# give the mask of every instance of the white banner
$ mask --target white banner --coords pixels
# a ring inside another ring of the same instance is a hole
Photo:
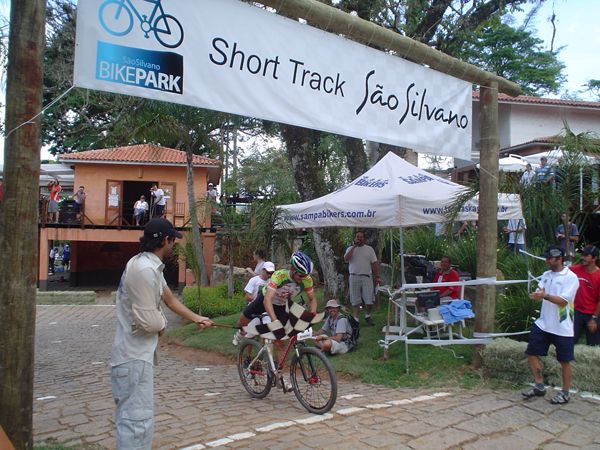
[[[74,82],[76,86],[184,104],[295,125],[414,149],[419,151],[467,159],[471,158],[471,84],[402,59],[235,0],[78,0]]]

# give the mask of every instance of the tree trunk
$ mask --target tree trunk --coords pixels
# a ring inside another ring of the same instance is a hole
[[[204,286],[208,286],[208,276],[206,270],[203,254],[203,248],[197,216],[197,207],[194,190],[193,167],[193,154],[191,145],[186,145],[187,183],[188,201],[190,214],[190,223],[192,235],[192,241],[196,263],[200,273],[195,274],[196,280],[200,280],[200,285]]]
[[[305,201],[327,194],[319,162],[318,154],[321,132],[293,126],[282,125],[282,135],[286,144],[289,159],[292,166],[296,183],[301,199]],[[324,278],[326,298],[334,298],[343,299],[346,295],[346,288],[343,275],[345,267],[343,259],[344,245],[336,228],[318,228],[313,230],[316,250],[322,270]]]
[[[480,209],[477,236],[477,278],[496,277],[497,267],[497,216],[498,194],[498,173],[499,167],[498,158],[499,146],[498,123],[498,92],[496,83],[491,80],[488,86],[481,86],[480,101],[480,115],[481,119],[480,130],[480,162],[482,172],[490,175],[481,177],[479,199]],[[477,287],[477,297],[474,303],[476,332],[492,332],[494,328],[495,315],[496,287],[492,285],[483,285]],[[483,346],[477,345],[473,357],[473,365],[476,369],[481,367]]]
[[[348,137],[344,137],[343,139],[345,150],[346,162],[348,167],[351,180],[354,180],[364,173],[369,168],[367,156],[362,140]]]
[[[0,220],[0,265],[3,269],[0,273],[0,317],[2,321],[0,328],[0,424],[16,449],[30,449],[33,445],[32,426],[36,287],[38,262],[38,210],[41,138],[39,117],[28,123],[41,110],[43,73],[42,62],[44,46],[45,0],[13,0],[11,4],[5,126],[8,131],[5,143],[4,182],[4,197]]]

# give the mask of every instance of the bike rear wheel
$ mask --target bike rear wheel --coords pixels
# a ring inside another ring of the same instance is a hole
[[[238,372],[242,383],[244,387],[251,396],[255,398],[263,398],[268,395],[272,387],[273,374],[269,368],[269,361],[266,349],[261,352],[262,347],[257,341],[249,339],[243,339],[240,345],[237,362]]]
[[[315,348],[309,347],[299,348],[299,356],[294,356],[290,368],[290,376],[295,395],[300,402],[310,413],[323,414],[329,411],[335,404],[337,397],[337,381],[335,372],[329,361],[321,351]]]
[[[157,40],[164,46],[168,48],[176,48],[182,43],[184,36],[184,32],[182,27],[178,20],[173,16],[168,14],[164,14],[157,17],[153,26],[154,34]]]

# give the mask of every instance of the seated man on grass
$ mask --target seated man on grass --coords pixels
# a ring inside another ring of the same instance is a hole
[[[315,342],[316,346],[321,350],[325,352],[329,352],[333,355],[347,353],[352,347],[352,328],[347,318],[340,314],[340,304],[334,299],[327,301],[326,308],[328,315],[323,327],[315,333],[316,337]]]

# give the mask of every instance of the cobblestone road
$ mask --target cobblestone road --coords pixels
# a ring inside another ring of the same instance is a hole
[[[340,382],[338,400],[330,415],[318,416],[307,414],[293,394],[274,391],[264,400],[252,400],[243,389],[233,365],[210,365],[198,358],[185,358],[162,344],[155,376],[155,428],[154,448],[166,449],[222,447],[226,448],[277,449],[322,448],[340,445],[346,448],[440,449],[451,448],[478,449],[537,449],[600,448],[600,403],[576,397],[567,405],[558,407],[541,398],[523,402],[516,391],[431,391],[385,388],[344,381]],[[37,444],[52,439],[79,448],[114,448],[113,411],[109,375],[110,348],[115,328],[114,307],[109,305],[92,306],[38,306],[37,318],[34,405],[34,433]]]

